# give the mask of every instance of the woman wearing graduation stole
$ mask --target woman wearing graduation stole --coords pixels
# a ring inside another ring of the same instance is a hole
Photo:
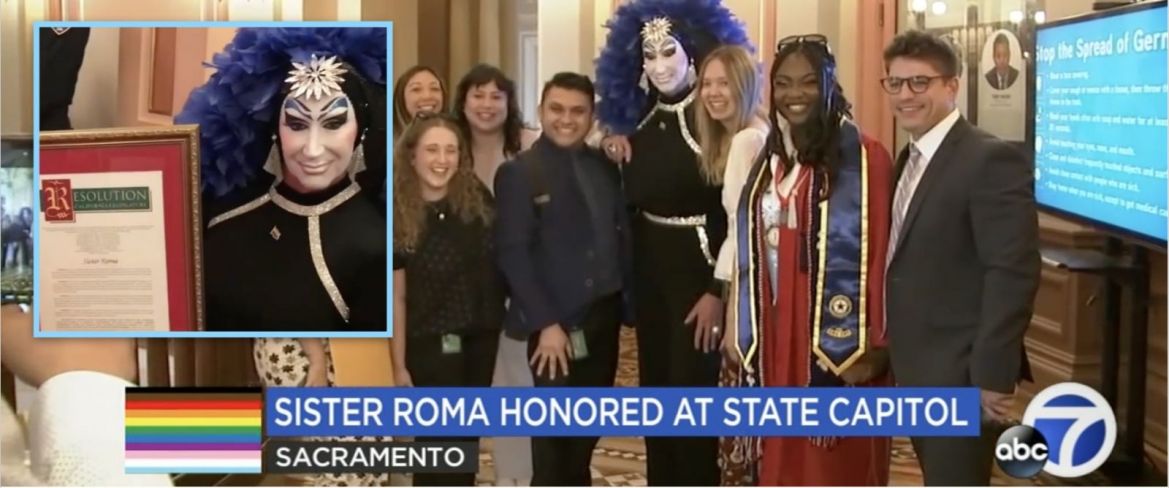
[[[823,35],[787,37],[779,42],[770,74],[772,87],[771,129],[767,144],[748,177],[736,217],[736,263],[732,278],[728,331],[722,344],[728,360],[721,384],[729,386],[879,386],[891,384],[886,365],[883,319],[883,277],[892,187],[891,160],[884,146],[862,134],[850,117],[850,107],[835,77],[835,61]],[[725,485],[884,485],[888,483],[890,445],[889,438],[726,438],[721,449]]]

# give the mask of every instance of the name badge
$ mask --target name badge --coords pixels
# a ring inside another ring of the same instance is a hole
[[[583,330],[577,329],[570,332],[570,341],[572,352],[572,359],[577,360],[588,358],[588,351],[586,338]]]
[[[442,338],[442,354],[458,354],[462,352],[461,341],[461,337],[456,334],[445,334]]]

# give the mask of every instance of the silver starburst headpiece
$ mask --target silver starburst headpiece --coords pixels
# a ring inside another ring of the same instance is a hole
[[[671,35],[672,25],[670,20],[665,17],[655,17],[643,25],[641,32],[643,42],[658,43],[662,41]]]
[[[300,63],[292,62],[294,69],[289,72],[291,76],[284,81],[292,84],[290,96],[295,97],[306,95],[310,99],[318,99],[329,96],[341,91],[340,83],[342,80],[341,75],[347,72],[337,60],[336,56],[325,58],[320,58],[314,53],[308,63]]]

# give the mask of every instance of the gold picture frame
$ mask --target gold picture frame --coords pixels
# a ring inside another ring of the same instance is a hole
[[[141,337],[156,337],[175,332],[202,332],[205,327],[202,236],[202,214],[199,135],[198,125],[175,125],[171,126],[110,128],[40,132],[39,138],[35,188],[43,193],[37,200],[38,226],[53,225],[45,222],[72,213],[74,207],[63,205],[66,210],[57,214],[52,208],[51,194],[45,193],[47,181],[55,174],[100,173],[111,175],[161,171],[161,194],[158,208],[135,209],[147,212],[161,210],[163,225],[158,231],[164,233],[169,330],[97,330],[88,326],[83,330],[88,338],[114,334],[122,337],[139,333]],[[38,336],[60,333],[76,336],[77,331],[43,331],[39,314],[36,319]],[[45,287],[42,275],[42,282],[33,303],[38,301]],[[107,208],[107,212],[120,211]]]

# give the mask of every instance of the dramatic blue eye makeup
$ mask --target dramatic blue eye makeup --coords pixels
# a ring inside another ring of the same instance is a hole
[[[338,130],[348,122],[350,104],[348,98],[343,95],[332,100],[322,109],[317,117],[312,116],[312,111],[298,99],[290,98],[284,101],[285,126],[294,131],[306,130],[313,121],[321,121],[321,125],[327,130]]]
[[[322,111],[321,119],[325,119],[322,124],[327,130],[336,130],[345,125],[348,120],[350,106],[348,98],[344,97],[338,97],[329,103]]]

